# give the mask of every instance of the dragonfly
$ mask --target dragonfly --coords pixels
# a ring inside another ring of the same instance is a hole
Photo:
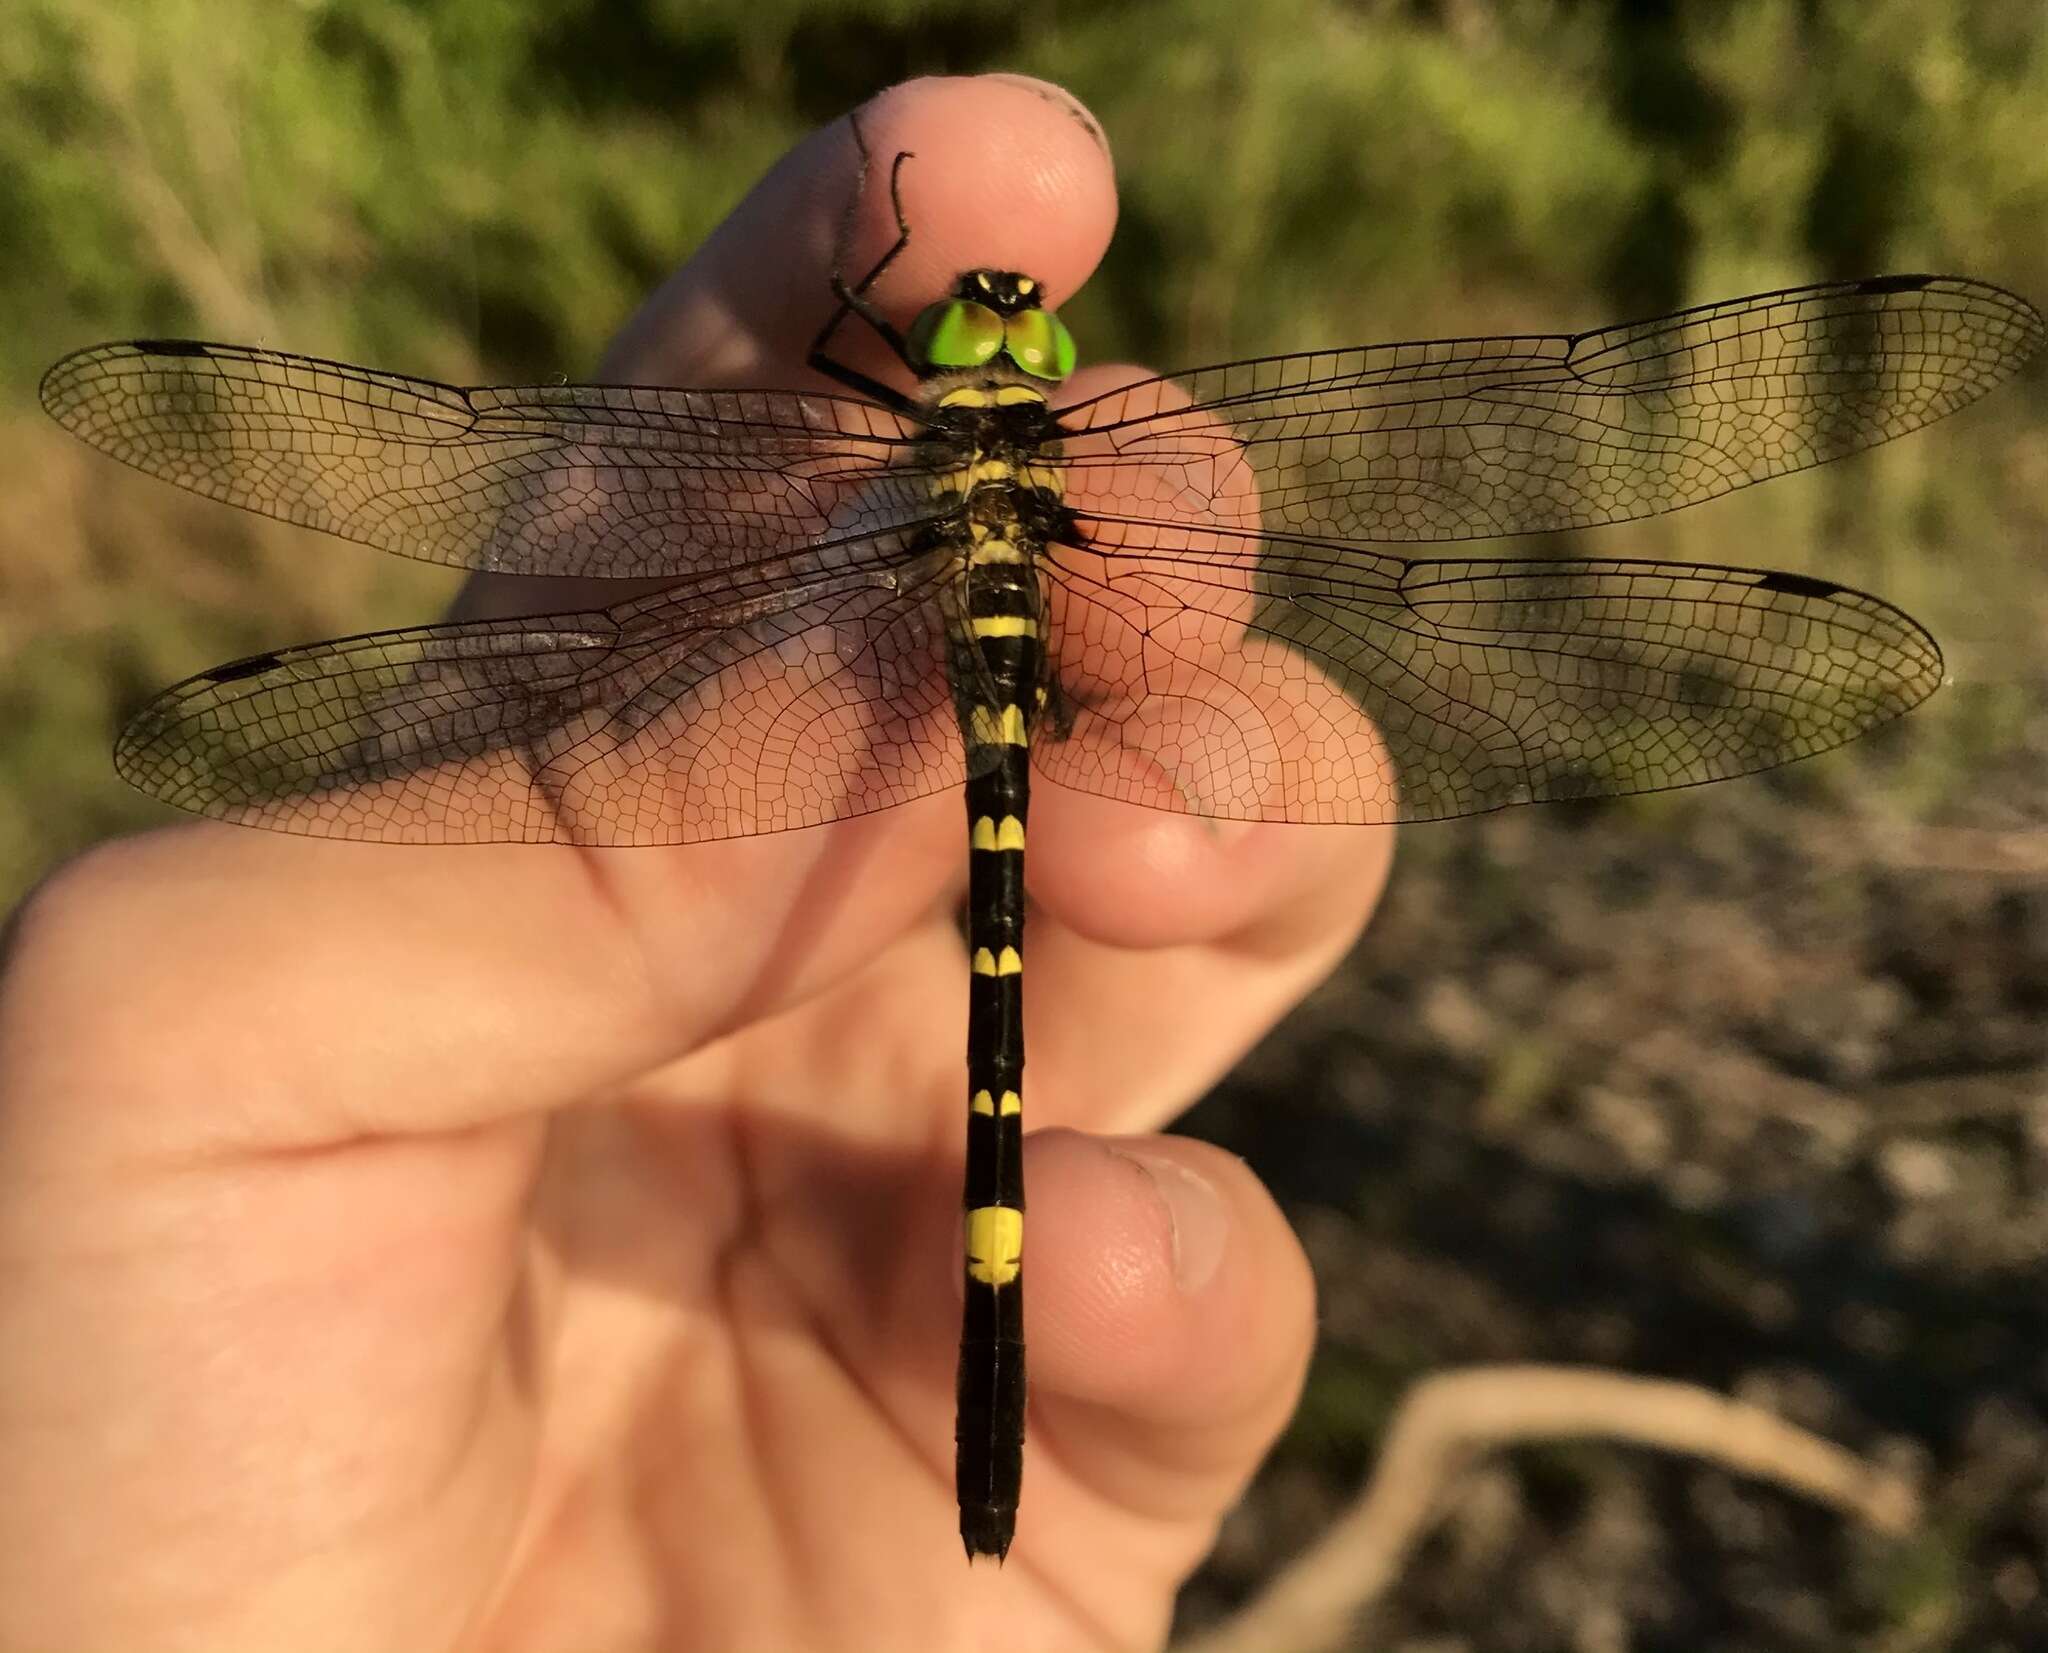
[[[1879,598],[1809,574],[1620,557],[1497,555],[1467,543],[1641,520],[1878,445],[1958,410],[2012,375],[2043,343],[2043,317],[2013,293],[1963,276],[1898,275],[1777,290],[1587,332],[1380,344],[1227,362],[1063,398],[1077,346],[1030,273],[971,268],[900,332],[869,295],[910,241],[897,154],[889,172],[898,238],[858,283],[832,274],[833,307],[808,356],[834,392],[578,384],[466,388],[261,348],[161,339],[97,345],[64,358],[41,382],[45,409],[99,451],[204,496],[410,557],[483,573],[622,581],[619,601],[574,612],[418,626],[269,651],[205,670],[154,698],[117,738],[116,768],[143,792],[199,815],[315,837],[406,844],[676,845],[818,826],[960,787],[968,814],[965,1309],[956,1385],[956,1495],[968,1558],[1008,1554],[1021,1490],[1026,1393],[1022,1307],[1024,846],[1032,780],[1148,807],[1235,821],[1370,824],[1442,820],[1534,801],[1627,795],[1742,776],[1835,748],[1921,703],[1942,681],[1942,654],[1924,627]],[[842,325],[872,329],[913,388],[861,373],[831,354]]]

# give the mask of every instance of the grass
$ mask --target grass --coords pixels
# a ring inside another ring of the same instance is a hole
[[[512,9],[488,0],[303,4],[17,0],[0,40],[0,97],[22,117],[0,125],[0,306],[0,487],[0,894],[11,898],[56,857],[161,815],[122,790],[103,758],[117,720],[152,687],[239,651],[431,615],[447,594],[446,577],[185,499],[78,451],[34,410],[35,378],[63,350],[103,337],[185,333],[251,340],[449,378],[542,379],[588,371],[609,331],[795,137],[904,73],[1011,68],[1062,80],[1095,108],[1123,167],[1123,225],[1101,275],[1068,311],[1089,354],[1182,362],[1364,339],[1592,324],[1641,310],[1855,269],[1954,268],[2048,295],[2048,19],[1996,0],[1767,0],[1674,10],[1655,28],[1559,0],[1048,5],[1007,13],[968,3],[663,5],[647,0]],[[1802,479],[1588,542],[1588,549],[1816,568],[1892,596],[1981,661],[2007,661],[2042,636],[2048,457],[2039,375],[2031,386],[1841,476]],[[1939,756],[1915,790],[1937,798],[1960,783],[1969,749]],[[1148,42],[1145,74],[1127,72],[1132,39]]]

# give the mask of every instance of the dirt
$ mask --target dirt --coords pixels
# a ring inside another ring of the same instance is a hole
[[[1481,1361],[1563,1361],[1681,1380],[1755,1401],[1911,1479],[1926,1507],[1916,1531],[1889,1539],[1778,1490],[1699,1462],[1583,1442],[1536,1446],[1486,1461],[1451,1490],[1444,1519],[1393,1590],[1360,1620],[1354,1645],[1390,1653],[1789,1653],[1845,1647],[2011,1653],[2048,1648],[2048,960],[2048,681],[2023,685],[2019,726],[1930,806],[1894,799],[1948,726],[1881,737],[1816,764],[1652,800],[1526,809],[1408,832],[1385,906],[1349,963],[1186,1122],[1252,1159],[1304,1233],[1320,1281],[1323,1336],[1297,1423],[1183,1599],[1182,1628],[1211,1623],[1319,1533],[1361,1486],[1393,1403],[1416,1377]]]

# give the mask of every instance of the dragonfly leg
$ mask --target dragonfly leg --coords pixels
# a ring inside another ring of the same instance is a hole
[[[1068,689],[1049,668],[1039,687],[1040,714],[1044,721],[1042,725],[1053,740],[1064,741],[1071,738],[1079,711],[1089,708],[1089,702]]]
[[[836,262],[829,281],[838,303],[812,343],[806,359],[810,367],[903,413],[915,410],[915,400],[827,354],[830,341],[849,315],[856,315],[875,331],[898,359],[915,373],[916,367],[902,333],[864,295],[909,245],[911,232],[900,194],[900,174],[913,152],[899,150],[892,160],[889,195],[899,234],[895,241],[857,283],[849,284]],[[859,156],[859,169],[853,193],[849,199],[839,239],[842,247],[850,241],[854,214],[864,194],[871,167],[871,156],[856,113],[848,116]]]

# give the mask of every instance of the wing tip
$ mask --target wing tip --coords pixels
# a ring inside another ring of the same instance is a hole
[[[2025,296],[1996,283],[1971,276],[1951,273],[1901,273],[1864,278],[1851,284],[1849,290],[1857,296],[1884,296],[1938,290],[1951,297],[1995,311],[2018,337],[2007,337],[2008,347],[1990,384],[2001,383],[2022,368],[2048,340],[2048,321],[2037,306]]]
[[[201,341],[177,338],[141,338],[132,340],[108,341],[84,346],[63,355],[44,372],[38,384],[38,401],[47,414],[68,430],[83,435],[79,423],[71,417],[76,404],[72,392],[76,385],[104,364],[125,359],[138,360],[154,357],[194,359],[212,357],[217,347]]]

